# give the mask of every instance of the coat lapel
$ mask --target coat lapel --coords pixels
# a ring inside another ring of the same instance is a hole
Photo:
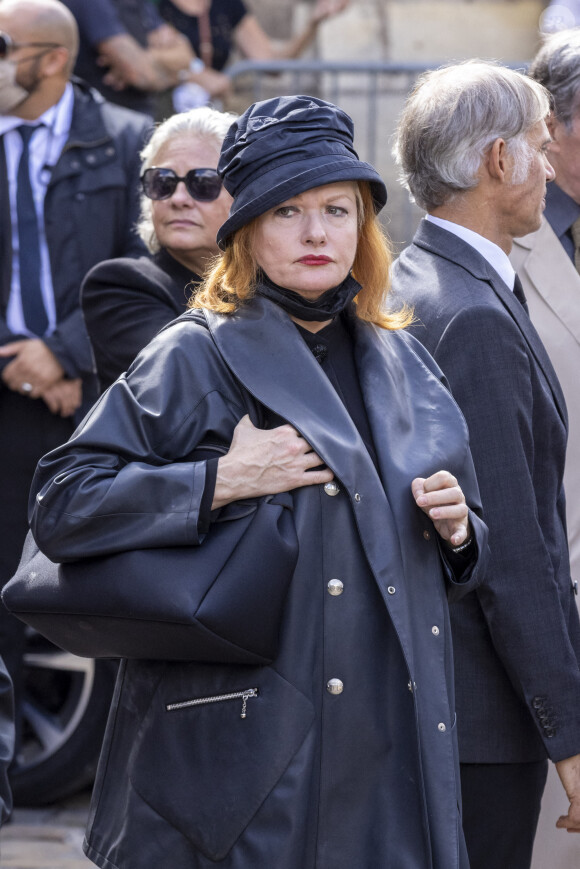
[[[411,672],[413,658],[404,581],[399,583],[400,593],[394,597],[387,592],[393,576],[404,577],[398,530],[386,492],[365,446],[341,400],[289,317],[273,303],[258,296],[234,315],[225,316],[205,311],[211,333],[220,353],[238,381],[259,401],[297,429],[333,471],[349,498],[365,554],[401,641]],[[376,430],[376,413],[370,421],[374,436],[380,435],[383,468],[387,434]],[[379,375],[375,365],[367,377],[373,382]],[[391,392],[388,385],[383,392]]]
[[[580,308],[578,301],[580,290],[580,276],[562,246],[547,220],[543,218],[542,225],[537,232],[515,241],[515,244],[529,251],[521,268],[536,291],[573,336],[580,345]],[[556,272],[559,280],[553,280]]]
[[[414,239],[414,243],[463,268],[478,280],[486,281],[517,324],[525,339],[538,365],[543,372],[550,387],[558,412],[567,427],[567,413],[565,401],[558,379],[548,355],[540,338],[529,317],[511,291],[492,267],[478,251],[462,239],[434,224],[424,220],[420,226]]]

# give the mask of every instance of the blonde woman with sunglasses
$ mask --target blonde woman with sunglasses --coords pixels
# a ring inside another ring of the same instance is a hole
[[[137,230],[152,257],[110,259],[94,267],[86,277],[81,291],[82,307],[94,352],[101,388],[105,389],[129,366],[137,354],[162,327],[185,310],[192,293],[218,249],[216,242],[217,231],[228,216],[231,197],[223,187],[216,170],[222,141],[235,116],[204,107],[171,117],[159,125],[142,153],[141,195],[141,215]]]

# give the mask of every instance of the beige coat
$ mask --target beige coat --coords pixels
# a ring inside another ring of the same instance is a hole
[[[566,399],[569,416],[569,436],[566,466],[564,478],[567,496],[567,510],[572,578],[580,584],[580,276],[547,221],[543,218],[541,228],[536,232],[515,240],[510,258],[522,282],[529,306],[531,318],[545,345],[558,376]],[[580,852],[579,837],[566,834],[554,827],[557,817],[567,811],[567,800],[554,768],[551,767],[536,838],[532,869],[576,869]],[[580,608],[580,596],[576,600]]]
[[[540,229],[536,232],[515,240],[510,258],[521,280],[528,302],[531,318],[547,350],[562,386],[569,412],[569,438],[564,479],[567,498],[567,512],[572,578],[580,584],[580,276],[547,221],[543,219]]]

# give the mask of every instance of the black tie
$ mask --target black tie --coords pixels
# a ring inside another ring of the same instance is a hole
[[[529,314],[529,311],[527,302],[521,281],[518,275],[516,273],[513,291],[515,297],[521,304],[525,311]]]
[[[48,326],[48,319],[42,295],[41,282],[41,260],[38,223],[29,171],[29,146],[32,136],[39,126],[22,125],[18,129],[23,143],[23,147],[17,173],[17,206],[19,251],[21,303],[25,322],[30,332],[38,336],[43,336]]]

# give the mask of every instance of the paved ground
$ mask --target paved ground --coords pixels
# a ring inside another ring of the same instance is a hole
[[[82,843],[89,799],[88,795],[83,794],[55,806],[39,809],[16,809],[10,822],[4,826],[0,832],[0,869],[89,869],[95,865],[82,854]]]

